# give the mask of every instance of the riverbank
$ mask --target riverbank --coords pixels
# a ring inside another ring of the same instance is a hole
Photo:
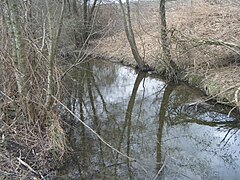
[[[7,28],[16,23],[9,23],[7,18],[11,8],[4,7],[6,3],[1,4],[1,17],[0,24],[2,36],[1,40],[0,55],[2,60],[0,78],[1,85],[0,96],[0,179],[71,179],[67,170],[72,174],[77,174],[76,179],[100,178],[99,172],[103,172],[103,179],[112,179],[106,175],[123,172],[113,179],[127,179],[124,175],[130,174],[126,170],[132,169],[133,175],[139,174],[139,178],[131,176],[141,180],[142,169],[151,169],[154,175],[159,175],[160,171],[156,172],[163,159],[155,159],[157,154],[161,154],[161,144],[177,145],[175,141],[183,142],[183,146],[164,148],[170,158],[178,160],[166,166],[176,170],[183,167],[188,164],[190,169],[195,165],[210,164],[204,160],[216,158],[217,151],[219,158],[213,161],[212,170],[207,166],[210,176],[206,176],[202,169],[191,171],[205,176],[200,179],[212,178],[211,174],[216,172],[214,167],[223,172],[219,167],[229,170],[229,163],[238,165],[233,170],[239,169],[239,152],[235,149],[240,143],[234,144],[230,139],[236,142],[238,127],[238,116],[234,117],[230,106],[224,111],[209,108],[216,107],[202,103],[195,106],[203,98],[194,95],[193,88],[180,88],[172,93],[173,87],[150,77],[148,81],[142,81],[145,86],[141,86],[140,82],[144,77],[135,74],[134,70],[111,63],[106,67],[102,61],[91,63],[82,63],[91,55],[94,59],[98,58],[134,67],[136,63],[130,50],[122,24],[120,11],[117,4],[101,4],[96,9],[104,8],[93,18],[96,23],[93,27],[89,43],[84,43],[80,40],[83,34],[85,41],[86,22],[81,15],[82,3],[77,0],[78,8],[74,5],[66,11],[63,21],[61,36],[56,46],[56,62],[54,59],[53,74],[46,70],[52,58],[48,59],[49,54],[53,55],[50,47],[56,41],[52,37],[51,29],[41,9],[48,9],[46,5],[39,2],[41,6],[35,3],[24,6],[17,6],[20,19],[19,24],[23,45],[17,48],[10,42],[15,42],[18,32],[15,36]],[[239,49],[235,44],[239,44],[240,30],[239,4],[200,4],[200,0],[178,0],[167,2],[168,34],[170,42],[172,57],[181,71],[179,79],[199,88],[209,95],[209,99],[215,99],[219,102],[232,106],[239,105],[240,67]],[[138,47],[145,62],[157,72],[161,69],[161,50],[158,13],[158,3],[141,1],[140,5],[134,1],[131,9],[133,22],[133,26]],[[133,155],[142,162],[147,162],[146,157],[154,156],[147,166],[136,171],[139,165],[130,167],[125,158],[120,159],[101,138],[97,139],[96,134],[89,130],[89,126],[112,146],[124,153]],[[56,11],[47,14],[52,14],[53,19],[54,31],[58,29],[58,19],[62,3],[56,1]],[[52,85],[54,101],[49,109],[47,101],[51,94],[46,92],[46,88]],[[229,179],[229,174],[234,178],[239,177],[238,172],[229,171],[225,173]],[[185,150],[185,143],[192,147],[200,147],[193,151]],[[24,72],[19,71],[20,64],[18,60],[24,61]],[[179,164],[182,160],[179,156],[183,151],[185,159],[191,160]],[[198,162],[199,157],[205,157],[210,151],[213,155]],[[79,9],[79,15],[77,19],[71,9]],[[201,150],[208,150],[198,157],[194,155]],[[236,157],[234,162],[230,159],[222,159],[223,155],[227,157]],[[11,52],[15,51],[24,54],[24,58]],[[36,10],[29,14],[25,8]],[[72,163],[76,163],[76,170],[71,167]],[[143,154],[143,150],[149,149],[149,153]],[[138,88],[143,88],[141,93],[137,93]],[[201,141],[206,142],[206,146],[201,146]],[[89,52],[83,50],[87,44]],[[192,172],[180,169],[178,172]],[[53,79],[53,84],[49,80],[51,75]],[[206,135],[201,134],[204,127]],[[139,134],[143,135],[145,139],[139,138]],[[225,150],[219,149],[221,143]],[[191,133],[202,137],[193,137]],[[188,157],[191,152],[194,159]],[[79,122],[79,117],[86,125]],[[172,148],[176,153],[170,154]],[[185,138],[189,133],[189,141]],[[24,81],[18,80],[23,76]],[[144,179],[153,179],[152,176]],[[166,130],[165,135],[160,135]],[[209,142],[204,141],[209,138]],[[192,140],[196,140],[189,145]],[[178,164],[177,168],[173,166]]]
[[[237,15],[240,9],[240,5],[236,5],[231,3],[223,4],[215,4],[205,3],[198,0],[184,3],[182,2],[168,2],[167,7],[167,19],[169,32],[168,34],[170,42],[172,57],[180,69],[181,75],[179,79],[199,88],[207,94],[210,98],[214,98],[217,102],[232,106],[239,106],[240,93],[238,93],[240,85],[240,56],[238,47],[230,47],[225,42],[233,44],[239,44],[240,30],[240,17]],[[155,2],[148,3],[146,2],[136,5],[135,3],[132,7],[132,13],[133,25],[136,41],[140,52],[146,64],[158,71],[161,67],[160,63],[161,57],[161,50],[159,26],[158,7]],[[136,63],[132,55],[123,29],[112,35],[98,40],[91,41],[90,46],[92,50],[92,56],[115,62],[121,63],[125,65],[136,66]]]

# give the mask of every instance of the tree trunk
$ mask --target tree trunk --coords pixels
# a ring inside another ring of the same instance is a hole
[[[94,1],[90,10],[89,14],[89,18],[88,21],[90,25],[92,22],[92,20],[95,8],[96,8],[96,5],[98,0],[94,0]]]
[[[62,5],[59,19],[57,23],[57,28],[55,29],[54,27],[53,16],[50,9],[48,0],[46,0],[48,22],[49,26],[50,38],[49,42],[48,57],[48,63],[47,70],[48,74],[47,83],[47,91],[46,108],[48,109],[52,106],[53,102],[53,97],[52,99],[54,85],[53,78],[53,72],[55,56],[56,55],[57,43],[59,39],[61,31],[63,20],[63,15],[65,7],[65,0],[62,0]]]
[[[80,29],[78,27],[78,23],[75,24],[77,24],[77,28],[74,28],[74,32],[75,44],[76,48],[79,48],[82,42],[81,37]],[[74,19],[76,22],[79,21],[80,17],[79,18],[79,13],[77,7],[77,1],[75,0],[73,0],[71,5],[70,6],[72,7],[73,11],[72,16],[73,14]]]
[[[163,73],[168,76],[169,80],[176,81],[177,81],[177,76],[176,72],[177,70],[177,66],[175,62],[171,59],[171,55],[168,38],[167,35],[167,26],[166,19],[165,2],[167,1],[163,0],[160,0],[159,12],[161,25],[161,43],[162,47],[163,57],[162,61],[160,61],[160,65],[164,67],[160,69],[164,69],[165,72]]]
[[[165,4],[165,0],[160,0],[160,13],[161,29],[161,35],[162,49],[164,54],[164,58],[169,61],[171,58],[170,50],[169,47],[167,37],[167,30],[166,32],[167,28],[166,21]]]
[[[22,31],[19,17],[20,17],[17,5],[18,4],[17,0],[6,0],[6,2],[8,9],[10,23],[10,27],[13,40],[13,49],[14,63],[16,68],[15,73],[18,89],[19,94],[23,96],[25,95],[25,85],[26,63],[24,51],[24,43],[22,35]]]
[[[119,0],[120,6],[122,11],[124,24],[125,31],[128,41],[130,45],[131,50],[135,60],[136,60],[137,63],[140,70],[143,70],[145,66],[145,64],[139,53],[136,43],[132,27],[131,20],[130,9],[130,5],[129,0],[126,0],[126,11],[122,2],[122,0]]]
[[[89,27],[88,20],[88,8],[87,4],[88,0],[84,0],[83,5],[83,13],[84,25],[83,40],[84,43],[87,42],[88,36],[88,25]]]
[[[72,4],[73,12],[75,15],[76,16],[78,16],[77,4],[76,0],[73,0]]]

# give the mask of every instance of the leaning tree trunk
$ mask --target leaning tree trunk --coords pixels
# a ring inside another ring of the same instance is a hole
[[[140,70],[143,70],[145,66],[145,64],[139,53],[136,43],[132,27],[131,20],[130,9],[130,5],[129,0],[126,0],[126,11],[122,2],[122,0],[119,0],[120,6],[122,11],[124,24],[125,31],[130,47],[135,60],[136,60],[137,63]]]

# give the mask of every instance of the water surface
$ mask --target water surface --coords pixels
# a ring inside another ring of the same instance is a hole
[[[183,85],[176,86],[155,78],[151,78],[148,74],[137,74],[133,69],[115,64],[104,62],[93,61],[81,65],[78,69],[74,70],[66,83],[70,91],[65,97],[64,102],[78,117],[88,125],[113,147],[135,160],[126,158],[107,146],[75,118],[64,112],[68,125],[66,126],[72,151],[71,158],[66,159],[65,163],[58,171],[58,178],[83,179],[193,179],[239,179],[240,157],[240,139],[238,118],[228,116],[229,109],[209,103],[196,103],[207,97],[200,92],[193,88]]]

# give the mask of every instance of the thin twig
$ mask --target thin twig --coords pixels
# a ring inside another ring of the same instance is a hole
[[[153,179],[154,180],[156,180],[161,172],[165,166],[167,161],[167,156],[164,160],[164,162],[162,166],[161,167],[158,172]]]
[[[0,93],[9,99],[9,100],[14,101],[12,98],[7,95],[2,91],[0,89]]]
[[[61,105],[71,114],[80,122],[94,134],[99,139],[107,146],[119,154],[127,158],[132,161],[136,161],[137,160],[121,152],[112,146],[107,142],[96,132],[84,122],[76,115],[66,106],[60,101],[55,97],[53,96],[52,95],[53,99],[54,99]]]
[[[234,109],[236,109],[236,107],[234,107],[229,111],[228,116],[229,118],[231,114]]]
[[[199,101],[195,103],[193,103],[190,105],[197,104],[201,103],[206,102],[213,99],[218,97],[220,95],[224,93],[237,87],[238,86],[240,85],[238,84],[231,86],[228,88],[210,97]],[[235,104],[236,107],[239,107],[237,106],[239,105]]]
[[[21,163],[19,164],[21,164],[27,168],[36,175],[42,177],[40,178],[45,179],[41,174],[37,172],[28,164],[21,159],[19,158],[16,159]]]

